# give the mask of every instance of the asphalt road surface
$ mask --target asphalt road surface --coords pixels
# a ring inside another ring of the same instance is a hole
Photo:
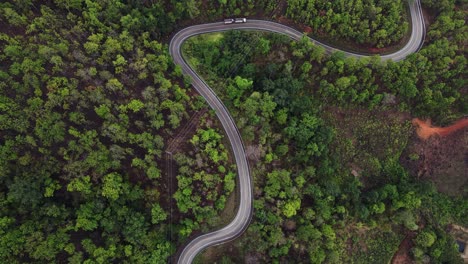
[[[226,226],[218,230],[197,237],[187,244],[180,254],[178,259],[178,263],[186,264],[191,263],[197,254],[208,247],[232,240],[244,232],[250,222],[253,210],[252,209],[253,194],[252,193],[252,182],[249,167],[241,137],[237,127],[233,119],[225,106],[208,85],[194,71],[183,58],[181,51],[181,47],[184,41],[193,36],[206,33],[233,30],[254,30],[274,32],[286,35],[295,40],[300,40],[304,34],[290,27],[275,22],[260,20],[247,20],[247,23],[231,24],[224,24],[223,22],[197,25],[185,28],[175,34],[171,40],[169,48],[171,56],[176,64],[181,66],[184,74],[189,75],[192,79],[192,85],[206,100],[212,109],[214,109],[225,131],[230,142],[237,166],[238,180],[240,195],[238,211],[233,221]],[[388,60],[399,61],[404,59],[409,55],[418,51],[424,41],[425,27],[419,0],[409,0],[409,4],[411,16],[411,35],[409,40],[405,46],[400,50],[394,53],[380,56],[382,60]],[[323,46],[329,53],[339,50],[319,42],[315,40],[311,39],[313,43]],[[351,56],[359,58],[367,56],[359,54],[343,51],[346,56]]]

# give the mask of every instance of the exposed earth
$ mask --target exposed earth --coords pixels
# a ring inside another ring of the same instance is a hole
[[[447,127],[435,127],[431,126],[431,124],[430,120],[424,121],[421,120],[417,118],[415,118],[412,122],[417,128],[417,133],[420,138],[424,140],[428,139],[432,136],[436,136],[445,137],[455,132],[468,126],[468,118],[465,118],[458,121],[452,125]]]
[[[412,231],[409,231],[404,240],[401,243],[398,249],[398,250],[393,257],[391,261],[392,264],[406,264],[413,263],[410,251],[414,244],[412,240],[416,237],[416,232]]]
[[[411,170],[412,175],[416,175],[418,178],[430,180],[434,183],[438,190],[453,196],[468,194],[468,180],[466,170],[468,163],[468,153],[467,149],[468,141],[468,119],[464,118],[447,127],[437,127],[431,126],[430,120],[424,121],[416,118],[412,120],[416,132],[409,144],[405,154],[402,156],[407,158],[401,162]],[[413,246],[412,240],[416,234],[415,232],[408,232],[407,236],[401,243],[392,260],[392,264],[399,264],[414,263],[410,255],[410,251]]]
[[[428,179],[435,183],[438,190],[453,196],[461,195],[464,196],[468,195],[468,179],[467,175],[468,157],[468,119],[464,118],[445,128],[437,127],[432,127],[428,121],[425,122],[418,119],[413,119],[413,123],[416,128],[416,133],[408,146],[406,155],[403,155],[402,163],[410,170],[412,174],[422,179]]]

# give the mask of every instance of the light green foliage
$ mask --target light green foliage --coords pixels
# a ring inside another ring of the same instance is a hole
[[[260,49],[260,53],[264,54],[265,55],[269,53],[270,51],[270,41],[268,39],[260,38],[258,48]]]
[[[70,182],[67,186],[67,191],[71,192],[75,191],[80,192],[84,194],[90,194],[92,185],[90,181],[90,176],[83,176],[85,177],[76,178],[70,181]]]
[[[323,225],[321,231],[324,237],[328,238],[326,239],[334,240],[336,239],[336,235],[331,226],[327,225]]]
[[[26,16],[22,14],[18,14],[13,8],[7,7],[3,7],[1,10],[1,16],[6,18],[9,24],[13,25],[14,26],[23,26],[27,24],[27,18]]]
[[[192,233],[193,230],[197,229],[199,225],[195,222],[189,219],[186,219],[182,222],[183,226],[179,231],[180,235],[185,237]]]
[[[244,93],[250,91],[252,87],[253,81],[251,80],[245,79],[237,75],[234,79],[234,83],[227,86],[227,93],[229,97],[234,103],[234,105],[239,106],[240,104],[240,99]]]
[[[227,193],[231,193],[234,190],[235,186],[235,180],[236,174],[232,172],[230,172],[226,174],[224,180],[225,187],[224,187]]]
[[[299,199],[296,199],[286,202],[282,210],[284,215],[288,218],[289,218],[297,214],[297,212],[300,208],[301,204],[301,200]]]
[[[96,204],[92,202],[88,202],[90,203],[82,204],[77,211],[77,217],[76,221],[75,230],[77,230],[81,229],[86,231],[90,231],[95,230],[98,226],[98,222],[102,217],[97,211]]]
[[[61,186],[58,181],[52,180],[50,178],[46,180],[46,185],[45,190],[44,197],[53,197],[55,191],[60,189],[61,187]]]
[[[159,179],[161,176],[161,171],[157,168],[153,166],[150,166],[147,171],[147,174],[148,178],[153,179]]]
[[[385,212],[385,204],[381,202],[376,204],[375,204],[371,206],[371,211],[376,214],[383,214],[381,213]]]
[[[323,263],[326,257],[326,254],[324,250],[320,248],[314,248],[309,250],[309,257],[310,263],[317,264]]]
[[[421,248],[415,247],[413,249],[412,247],[411,253],[412,253],[414,258],[417,259],[421,259],[424,254],[424,252]]]
[[[105,119],[109,118],[110,114],[111,114],[111,110],[110,110],[109,106],[105,105],[100,105],[99,107],[95,107],[95,111],[100,117]]]
[[[139,100],[135,99],[133,99],[128,103],[127,107],[134,112],[134,113],[139,111],[144,107],[144,103]]]
[[[415,240],[415,244],[420,247],[427,248],[432,246],[436,240],[436,236],[434,233],[434,232],[427,230],[422,230],[417,236]]]
[[[108,174],[104,177],[102,193],[103,196],[112,200],[117,200],[122,192],[122,176],[117,173],[111,173],[109,174]]]
[[[220,140],[221,140],[222,136],[212,128],[210,128],[205,130],[203,129],[198,130],[196,135],[191,139],[191,144],[198,145],[200,142],[200,146],[205,154],[216,164],[223,161],[227,161],[227,154],[225,149]]]
[[[99,33],[97,34],[93,34],[88,37],[88,42],[84,43],[84,47],[86,51],[90,54],[97,53],[102,40],[103,40],[104,36],[104,35]]]
[[[113,92],[121,91],[123,88],[123,84],[117,79],[113,78],[109,80],[108,81],[106,84],[106,88]]]
[[[417,195],[415,192],[411,191],[407,193],[406,193],[399,199],[394,201],[393,204],[393,208],[397,209],[401,208],[405,208],[412,209],[419,208],[421,204],[421,200]]]
[[[115,68],[115,72],[118,74],[123,72],[124,71],[124,67],[127,65],[127,61],[125,59],[122,55],[118,54],[115,61],[113,61],[113,64]]]
[[[151,219],[152,224],[157,224],[167,219],[167,214],[159,204],[154,204],[151,210],[152,221]]]

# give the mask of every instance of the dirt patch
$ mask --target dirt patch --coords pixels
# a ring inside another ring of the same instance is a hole
[[[248,145],[245,150],[246,154],[246,155],[251,162],[255,163],[260,161],[263,156],[264,158],[265,154],[265,150],[260,146],[262,145]]]
[[[462,195],[466,196],[468,193],[468,177],[466,177],[466,170],[468,163],[468,125],[468,119],[463,119],[450,126],[445,128],[435,127],[431,127],[430,123],[419,120],[413,120],[417,127],[416,132],[411,140],[409,145],[402,157],[401,162],[410,172],[414,176],[432,181],[436,186],[439,191],[452,196]]]
[[[435,21],[438,14],[436,10],[432,10],[428,8],[422,7],[422,9],[424,20],[427,29],[428,28],[435,22]]]
[[[431,126],[431,120],[423,121],[417,118],[416,118],[411,121],[417,128],[416,132],[421,139],[426,140],[432,136],[436,136],[437,135],[443,137],[447,136],[457,131],[466,127],[468,127],[468,118],[465,118],[458,121],[452,125],[451,126],[442,128],[443,127],[435,127]]]
[[[399,246],[398,250],[393,257],[391,263],[394,264],[405,264],[414,263],[410,255],[410,250],[414,245],[413,240],[416,236],[416,232],[409,232]]]

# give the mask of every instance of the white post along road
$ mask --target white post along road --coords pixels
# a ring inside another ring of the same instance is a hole
[[[232,240],[244,232],[250,221],[252,214],[252,203],[253,199],[252,182],[248,164],[242,140],[237,127],[232,117],[225,106],[213,91],[189,65],[184,59],[181,52],[181,48],[184,41],[193,36],[206,33],[233,30],[252,30],[267,31],[286,35],[295,40],[300,40],[304,34],[290,27],[275,22],[260,20],[247,20],[247,23],[242,23],[224,24],[223,22],[197,25],[188,27],[176,33],[172,39],[169,46],[169,50],[175,64],[180,65],[183,72],[191,77],[193,87],[197,90],[200,95],[204,97],[210,106],[216,113],[224,129],[230,143],[236,161],[240,196],[238,211],[233,221],[226,226],[218,230],[197,237],[187,244],[180,254],[178,259],[178,263],[186,264],[191,263],[197,254],[208,247]],[[380,56],[382,60],[388,60],[399,61],[404,59],[409,55],[418,51],[423,44],[425,32],[425,27],[420,4],[420,0],[409,0],[409,5],[411,16],[411,35],[409,40],[403,48],[394,53]],[[315,40],[311,39],[312,42],[325,48],[328,53],[334,52],[339,50],[319,42]],[[359,58],[368,57],[365,55],[343,51],[345,55]]]

